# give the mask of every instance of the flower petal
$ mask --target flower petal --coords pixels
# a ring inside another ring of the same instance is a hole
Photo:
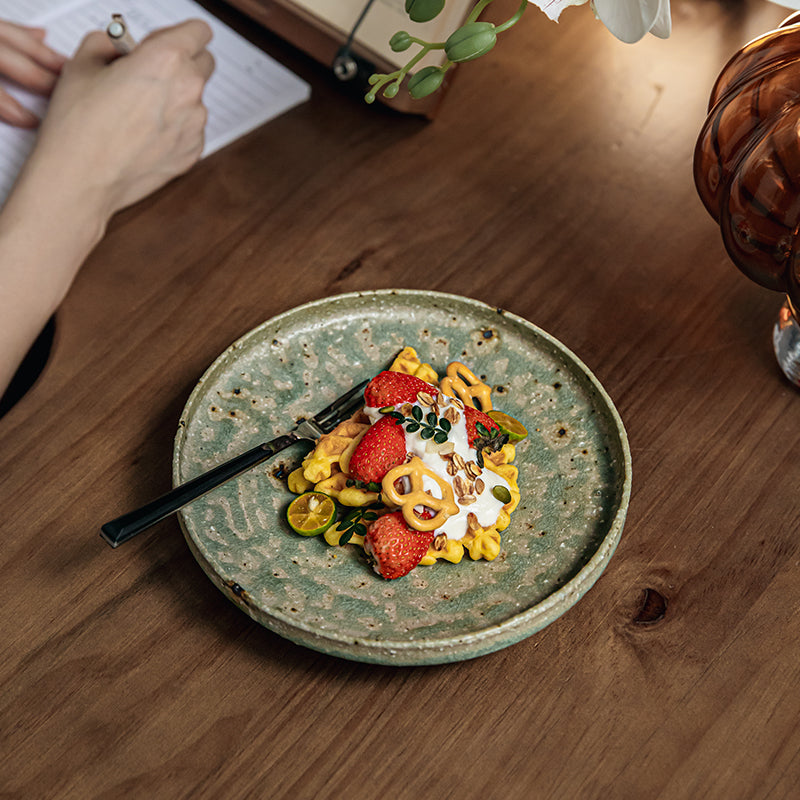
[[[614,36],[626,43],[635,43],[655,27],[659,36],[666,38],[671,30],[671,21],[669,21],[669,0],[594,0],[594,6],[597,16]]]
[[[567,7],[575,5],[581,5],[589,1],[587,0],[530,0],[528,1],[540,8],[546,14],[550,20],[557,21],[562,11]]]
[[[659,13],[653,25],[650,30],[651,34],[663,39],[669,38],[671,31],[671,17],[669,0],[662,0],[659,6]]]

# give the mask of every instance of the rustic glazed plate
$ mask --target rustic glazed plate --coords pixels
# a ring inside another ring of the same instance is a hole
[[[531,435],[516,447],[522,500],[503,536],[503,551],[497,560],[421,566],[404,578],[388,582],[373,573],[358,547],[330,548],[321,537],[301,538],[290,530],[283,515],[291,497],[284,478],[305,454],[301,444],[189,505],[179,514],[187,542],[204,571],[231,601],[264,626],[298,644],[352,660],[399,665],[436,664],[472,658],[508,646],[542,629],[576,603],[596,581],[617,547],[629,501],[631,481],[630,453],[623,425],[609,397],[589,370],[562,344],[524,319],[468,298],[424,291],[388,290],[341,295],[307,304],[270,319],[229,347],[204,374],[185,407],[175,442],[173,478],[176,485],[292,427],[296,418],[312,415],[357,382],[384,369],[402,347],[409,344],[441,373],[451,360],[463,361],[494,387],[494,406],[523,421]]]

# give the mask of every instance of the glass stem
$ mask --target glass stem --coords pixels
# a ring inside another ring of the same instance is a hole
[[[787,378],[796,386],[800,386],[800,324],[796,310],[787,295],[779,312],[773,331],[773,345],[776,358],[781,369]]]

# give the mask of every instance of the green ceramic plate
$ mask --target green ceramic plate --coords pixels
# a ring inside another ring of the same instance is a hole
[[[265,627],[301,645],[352,660],[400,665],[453,662],[495,651],[535,633],[573,606],[595,582],[613,554],[620,537],[629,500],[631,480],[630,453],[623,425],[609,397],[588,369],[558,341],[522,318],[467,298],[425,291],[387,290],[342,295],[306,304],[269,320],[229,347],[204,374],[186,405],[176,437],[172,474],[177,485],[257,444],[287,431],[298,417],[312,415],[357,382],[384,369],[402,346],[409,345],[441,372],[452,359],[462,361],[494,387],[495,406],[521,420],[531,433],[516,449],[523,498],[503,536],[504,550],[496,560],[418,567],[404,578],[388,582],[372,572],[358,547],[330,548],[321,537],[305,538],[292,533],[283,515],[291,497],[284,478],[305,453],[299,445],[189,505],[180,515],[187,542],[204,571],[229,599]]]

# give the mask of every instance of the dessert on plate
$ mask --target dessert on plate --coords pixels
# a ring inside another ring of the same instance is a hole
[[[321,438],[299,467],[288,476],[289,489],[298,495],[286,512],[293,529],[306,535],[322,533],[330,546],[358,545],[362,548],[379,574],[390,579],[401,577],[419,565],[432,565],[441,560],[459,564],[465,552],[474,560],[493,560],[501,554],[501,535],[520,499],[517,468],[513,465],[516,443],[526,435],[522,424],[492,407],[491,389],[461,362],[450,363],[441,379],[430,364],[422,363],[413,347],[405,347],[387,370],[376,375],[365,388],[365,408]]]

